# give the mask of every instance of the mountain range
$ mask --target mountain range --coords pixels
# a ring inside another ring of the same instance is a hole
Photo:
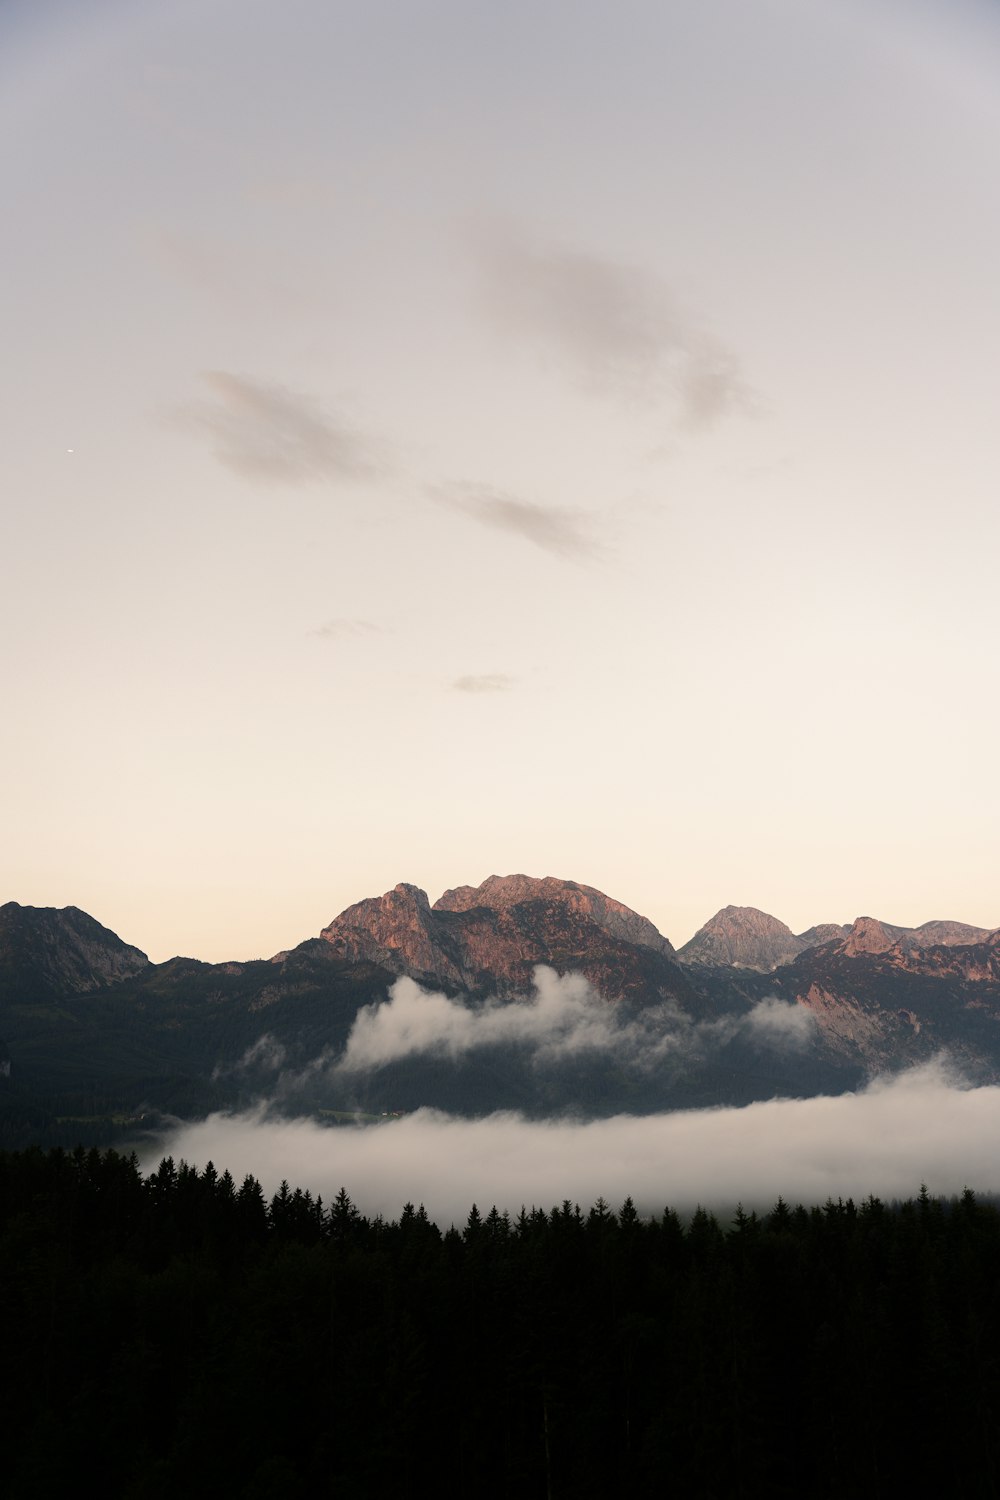
[[[873,1076],[948,1053],[969,1078],[1000,1080],[1000,931],[939,920],[910,929],[862,916],[850,926],[824,924],[797,935],[776,918],[751,907],[725,906],[678,951],[646,918],[591,887],[567,880],[512,875],[446,891],[432,906],[425,892],[407,883],[347,908],[316,936],[269,959],[211,965],[180,957],[158,965],[79,909],[0,906],[0,1138],[5,1142],[118,1139],[166,1113],[188,1116],[257,1103],[332,1119],[434,1106],[469,1114],[510,1107],[530,1113],[645,1111],[851,1089]]]

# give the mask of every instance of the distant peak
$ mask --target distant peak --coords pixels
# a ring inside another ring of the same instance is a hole
[[[649,919],[596,889],[574,881],[551,877],[534,877],[519,873],[506,876],[491,875],[477,887],[467,885],[447,890],[434,904],[433,911],[467,912],[480,908],[500,912],[505,912],[529,902],[546,902],[586,916],[611,937],[650,948],[667,956],[673,956],[673,947]]]
[[[423,889],[411,883],[401,882],[396,885],[391,893],[387,893],[382,899],[387,900],[392,896],[399,896],[422,908],[430,909],[429,897]]]
[[[601,895],[574,882],[551,877],[538,878],[519,873],[505,876],[491,875],[476,887],[465,885],[445,891],[433,905],[436,910],[462,911],[482,907],[498,910],[503,910],[530,900],[564,898],[568,893],[584,891],[594,895]]]
[[[990,935],[990,930],[951,920],[931,920],[915,928],[897,926],[866,916],[857,918],[848,934],[844,951],[850,955],[861,953],[881,953],[898,944],[905,953],[937,946],[958,947],[985,941]]]
[[[865,953],[875,954],[887,951],[895,945],[904,929],[893,928],[889,925],[869,916],[862,916],[855,920],[845,941],[844,950],[849,956]]]
[[[832,941],[841,941],[849,935],[851,928],[849,924],[822,923],[813,926],[797,935],[800,941],[807,947],[820,946]]]
[[[768,972],[795,957],[807,945],[795,936],[787,925],[771,915],[753,907],[729,905],[717,912],[677,953],[681,961],[709,966],[733,966]]]

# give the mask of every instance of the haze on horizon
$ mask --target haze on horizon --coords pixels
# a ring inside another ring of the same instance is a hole
[[[157,959],[266,956],[315,933],[348,904],[410,880],[430,893],[514,871],[576,879],[629,904],[678,945],[724,904],[753,904],[798,930],[867,913],[904,926],[944,917],[996,927],[998,550],[997,298],[1000,16],[983,0],[697,0],[527,4],[175,0],[168,6],[15,0],[0,11],[0,173],[9,226],[2,253],[3,708],[0,768],[7,794],[0,900],[83,908]]]

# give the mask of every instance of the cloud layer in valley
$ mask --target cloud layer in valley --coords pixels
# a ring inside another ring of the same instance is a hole
[[[199,1124],[180,1125],[143,1154],[148,1169],[166,1152],[202,1167],[209,1159],[238,1178],[252,1172],[270,1194],[284,1179],[330,1198],[343,1184],[365,1213],[397,1217],[404,1201],[423,1202],[438,1223],[464,1222],[472,1203],[516,1210],[523,1204],[549,1207],[567,1197],[587,1208],[600,1195],[615,1206],[630,1194],[644,1214],[702,1204],[730,1213],[738,1202],[766,1210],[780,1194],[792,1202],[821,1203],[831,1196],[910,1196],[924,1180],[933,1193],[959,1193],[966,1184],[984,1192],[1000,1187],[996,1142],[1000,1133],[1000,1087],[963,1088],[942,1062],[873,1085],[856,1095],[756,1103],[742,1108],[684,1112],[641,1118],[623,1116],[595,1122],[530,1122],[515,1114],[499,1114],[471,1122],[427,1110],[371,1127],[324,1128],[308,1120],[269,1120],[263,1110],[240,1116],[216,1115]]]

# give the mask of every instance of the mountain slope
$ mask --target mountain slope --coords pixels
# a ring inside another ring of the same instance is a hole
[[[0,990],[27,1003],[40,1000],[88,993],[121,981],[143,970],[149,963],[147,956],[78,908],[37,908],[10,902],[0,907]]]
[[[867,1068],[881,1070],[929,1059],[944,1049],[979,1079],[1000,1080],[1000,930],[989,933],[978,943],[939,943],[918,947],[912,929],[893,929],[870,918],[858,918],[846,937],[807,950],[772,976],[776,992],[807,1007],[813,1013],[829,1051],[862,1060]],[[926,924],[933,932],[940,924]]]

